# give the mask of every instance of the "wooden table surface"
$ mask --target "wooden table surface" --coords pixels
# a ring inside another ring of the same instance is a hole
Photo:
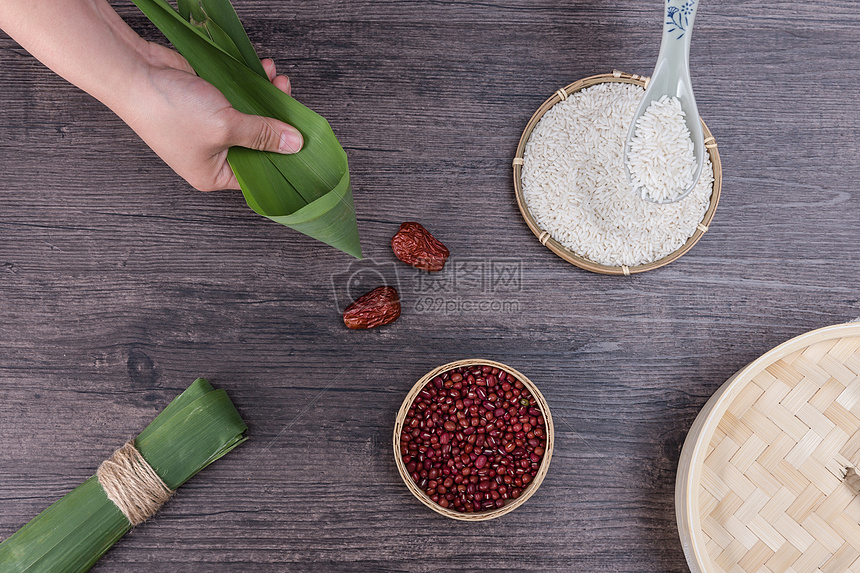
[[[183,182],[107,109],[46,69],[4,35],[0,43],[0,540],[93,473],[100,462],[143,427],[198,375],[227,390],[250,428],[248,442],[190,481],[156,518],[123,538],[92,571],[107,572],[568,571],[679,572],[687,570],[675,523],[673,490],[677,460],[686,432],[705,401],[734,371],[777,344],[808,330],[860,316],[860,214],[857,175],[860,164],[860,8],[854,0],[702,1],[693,44],[692,67],[700,110],[717,138],[724,168],[723,196],[711,229],[691,252],[668,267],[635,277],[604,277],[578,270],[552,254],[531,235],[515,206],[510,164],[520,135],[533,111],[556,89],[582,77],[615,69],[647,75],[656,58],[660,34],[659,1],[499,0],[490,2],[361,0],[243,1],[235,4],[261,56],[271,56],[292,79],[296,97],[328,118],[349,156],[365,262],[355,264],[349,257],[255,215],[236,192],[198,193]],[[394,416],[412,383],[435,366],[466,357],[494,358],[522,371],[538,384],[551,406],[558,441],[546,482],[523,507],[495,521],[469,524],[442,518],[413,499],[397,474],[391,447]],[[388,240],[406,220],[419,220],[447,244],[458,264],[430,283],[394,259]],[[356,333],[343,327],[338,306],[354,290],[384,280],[401,286],[404,316],[390,327]],[[145,38],[164,40],[128,1],[116,8]]]

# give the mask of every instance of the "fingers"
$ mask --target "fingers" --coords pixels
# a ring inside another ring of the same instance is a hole
[[[269,58],[261,59],[261,63],[267,75],[270,82],[274,80],[276,76],[276,70],[275,65],[273,60]]]
[[[203,189],[204,191],[213,190],[241,190],[240,186],[232,169],[226,160],[226,152],[221,160],[219,172],[216,174],[214,183],[210,189]]]
[[[275,119],[245,114],[232,109],[229,121],[228,134],[228,146],[239,146],[264,151],[289,154],[298,152],[303,147],[303,138],[300,132],[290,125]]]
[[[286,76],[278,76],[276,72],[276,67],[274,61],[269,58],[264,58],[261,62],[270,82],[276,87],[288,95],[291,95],[291,84],[289,78]]]
[[[288,95],[291,95],[291,84],[289,78],[286,76],[276,76],[272,81],[273,85]]]

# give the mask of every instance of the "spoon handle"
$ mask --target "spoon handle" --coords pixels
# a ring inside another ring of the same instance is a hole
[[[697,9],[700,0],[665,0],[665,16],[662,41],[659,60],[665,55],[677,62],[688,62],[692,32]]]

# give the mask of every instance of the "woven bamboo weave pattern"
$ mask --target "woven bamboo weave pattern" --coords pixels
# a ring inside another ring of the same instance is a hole
[[[821,573],[860,572],[860,497],[844,480],[846,468],[860,464],[860,337],[850,336],[814,343],[779,359],[753,377],[731,403],[710,440],[702,470],[699,491],[699,513],[708,555],[714,571],[731,573],[772,572]]]

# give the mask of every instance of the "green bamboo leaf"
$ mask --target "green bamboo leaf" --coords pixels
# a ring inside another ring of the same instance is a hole
[[[215,390],[205,378],[198,378],[182,393],[177,397],[137,436],[146,439],[148,434],[158,429],[161,425],[198,398]]]
[[[206,19],[206,15],[203,10],[199,0],[177,0],[177,10],[184,20],[201,23]]]
[[[129,521],[108,498],[94,475],[37,516],[0,545],[0,572],[9,573],[81,573],[86,571],[130,529]],[[245,440],[246,426],[224,391],[215,389],[204,379],[198,379],[184,392],[170,403],[136,439],[136,446],[143,456],[170,488],[175,489],[205,467],[221,457]]]
[[[226,52],[236,59],[241,61],[243,57],[239,49],[228,34],[210,18],[206,20],[203,25],[212,41]]]
[[[267,213],[292,213],[308,204],[302,197],[283,176],[267,155],[246,148],[234,147],[228,151],[227,160],[236,175],[248,205],[257,213],[265,217]],[[286,187],[292,188],[292,192],[286,193],[280,191]]]
[[[223,50],[239,61],[243,61],[243,56],[236,44],[226,32],[212,19],[206,13],[198,0],[178,0],[177,5],[178,11],[183,18],[197,28],[203,30],[210,39]]]
[[[362,258],[357,227],[352,223],[355,219],[355,212],[350,182],[346,175],[342,183],[330,193],[311,203],[305,207],[289,215],[269,217],[270,219],[295,229],[309,236],[316,237],[320,240],[332,246],[340,249],[358,259]]]
[[[197,34],[209,39],[211,39],[209,34],[204,28],[202,23],[205,19],[205,15],[199,7],[199,0],[195,2],[191,0],[178,0],[178,5],[179,11],[184,13],[184,18],[192,25],[193,29]]]
[[[241,54],[241,59],[253,71],[262,77],[267,78],[259,58],[249,39],[233,6],[228,0],[200,0],[201,9],[231,40]]]
[[[228,158],[249,206],[260,214],[360,258],[361,252],[356,223],[346,155],[326,120],[273,86],[263,74],[257,73],[206,37],[163,0],[133,0],[136,4],[186,58],[198,75],[218,88],[236,109],[245,113],[275,118],[293,125],[303,134],[305,145],[299,153],[290,155],[231,149]],[[231,17],[219,2],[214,0],[203,4],[219,18],[219,24],[241,50],[243,45],[234,26],[242,27],[230,5]],[[252,154],[265,155],[282,177],[282,184],[261,158],[254,158]],[[331,197],[305,212],[299,211],[332,193]],[[188,15],[193,18],[194,8],[187,4]],[[330,212],[319,211],[324,205]]]
[[[160,427],[137,438],[134,445],[170,489],[176,489],[201,470],[227,453],[244,440],[242,433],[247,429],[223,389],[215,390],[200,397],[165,421]],[[175,440],[174,436],[186,434],[182,440]],[[187,433],[186,428],[195,428],[193,433]],[[218,412],[216,417],[211,412]]]

